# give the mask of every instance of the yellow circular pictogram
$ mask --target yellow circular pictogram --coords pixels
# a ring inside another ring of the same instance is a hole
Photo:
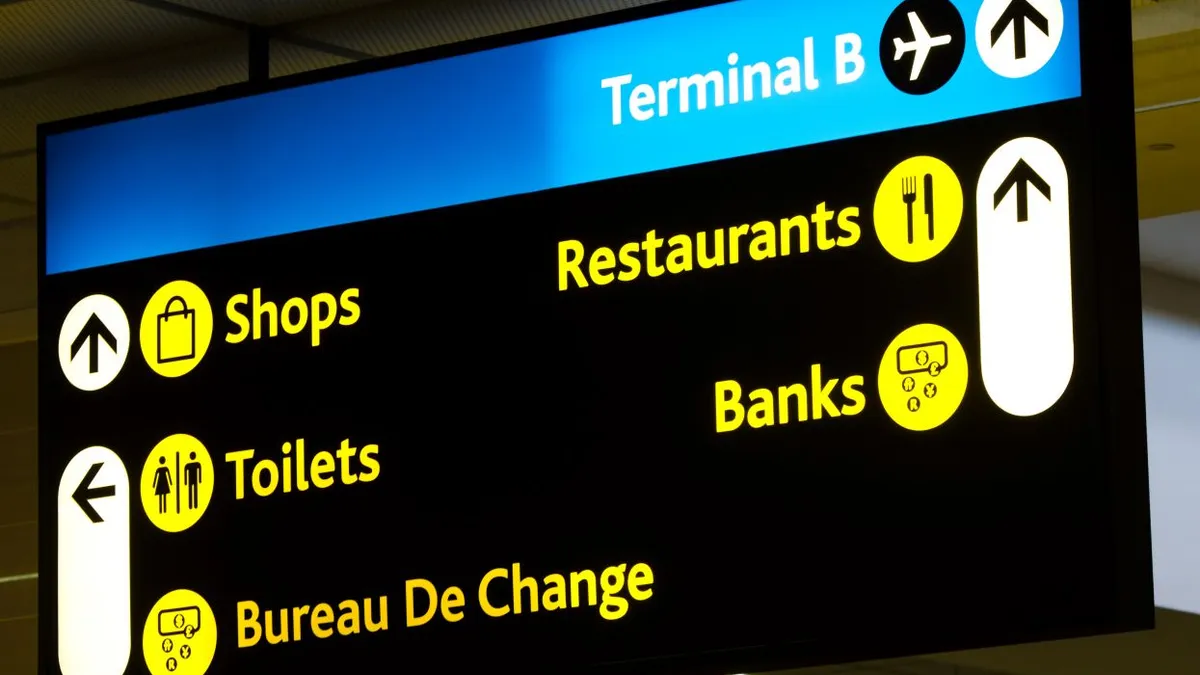
[[[964,213],[964,199],[961,183],[952,169],[939,159],[927,156],[918,156],[906,160],[894,168],[883,181],[877,193],[874,208],[874,224],[877,237],[885,249],[894,257],[905,262],[923,262],[936,256],[948,246],[958,231]]]
[[[143,651],[146,664],[152,675],[203,675],[209,668],[215,654],[217,639],[217,629],[213,612],[203,597],[191,590],[181,589],[169,592],[157,601],[147,617],[143,633]]]
[[[148,517],[155,526],[167,532],[180,532],[193,526],[205,512],[213,495],[214,469],[209,453],[199,440],[187,434],[175,434],[159,442],[150,453],[144,465],[140,480],[141,502]]]
[[[968,367],[964,349],[955,336],[943,327],[932,324],[921,324],[906,329],[891,342],[881,360],[878,377],[879,396],[886,412],[900,426],[913,431],[926,431],[941,426],[955,413],[964,399],[968,378]]]
[[[165,377],[179,377],[191,371],[203,358],[211,342],[214,322],[212,309],[207,297],[201,289],[191,282],[176,280],[165,285],[152,296],[142,315],[139,336],[142,353],[149,366],[157,373]]]

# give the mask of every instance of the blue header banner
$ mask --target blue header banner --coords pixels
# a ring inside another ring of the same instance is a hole
[[[950,120],[1077,97],[1081,89],[1078,0],[1063,0],[1063,33],[1056,53],[1047,65],[1028,77],[1006,78],[988,69],[975,46],[974,26],[984,0],[954,0],[968,29],[967,51],[957,72],[945,87],[925,96],[906,95],[891,85],[880,66],[880,35],[898,0],[861,0],[821,3],[790,0],[744,0],[424,63],[52,135],[45,140],[46,272],[52,274],[371,219],[649,172]]]

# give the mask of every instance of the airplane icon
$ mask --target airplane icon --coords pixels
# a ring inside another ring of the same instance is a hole
[[[949,34],[935,37],[931,37],[916,12],[908,12],[907,16],[913,31],[914,41],[906,42],[897,36],[894,40],[895,50],[895,60],[899,61],[906,53],[914,52],[914,58],[910,81],[916,81],[919,77],[931,50],[935,47],[949,45],[952,41],[952,35]]]

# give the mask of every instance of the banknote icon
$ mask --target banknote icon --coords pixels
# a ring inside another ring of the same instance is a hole
[[[201,612],[199,606],[189,606],[161,610],[158,614],[158,634],[163,637],[161,647],[166,657],[164,665],[167,673],[176,673],[181,667],[181,660],[188,660],[192,654],[192,647],[189,642],[201,628]],[[181,635],[184,639],[181,643],[176,642]],[[173,635],[177,640],[172,640]]]
[[[186,589],[179,589],[170,592],[161,597],[146,615],[143,631],[143,653],[149,675],[205,675],[212,664],[215,653],[217,637],[217,623],[210,606],[198,593]]]
[[[928,373],[936,378],[949,364],[947,343],[941,341],[899,347],[897,351],[897,369],[900,375],[912,375],[922,373]]]
[[[888,415],[901,427],[914,431],[929,431],[946,423],[963,402],[967,390],[968,360],[961,344],[949,330],[936,324],[919,324],[906,329],[894,338],[885,351],[879,363],[879,396]]]
[[[201,627],[201,615],[199,607],[192,606],[178,608],[166,609],[159,612],[158,617],[158,634],[164,637],[182,635],[190,640]]]
[[[910,413],[918,413],[923,406],[921,395],[926,399],[933,399],[937,394],[937,385],[930,380],[920,385],[914,375],[927,374],[932,378],[938,377],[949,363],[947,342],[936,341],[898,347],[896,354],[897,372],[904,377],[901,384],[904,392],[911,394],[904,405]]]

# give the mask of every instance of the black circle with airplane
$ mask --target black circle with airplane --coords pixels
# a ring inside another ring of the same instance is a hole
[[[880,61],[886,77],[898,89],[911,95],[925,95],[941,89],[956,73],[964,57],[967,39],[965,26],[961,15],[951,0],[905,0],[893,12],[884,25],[880,45]]]

